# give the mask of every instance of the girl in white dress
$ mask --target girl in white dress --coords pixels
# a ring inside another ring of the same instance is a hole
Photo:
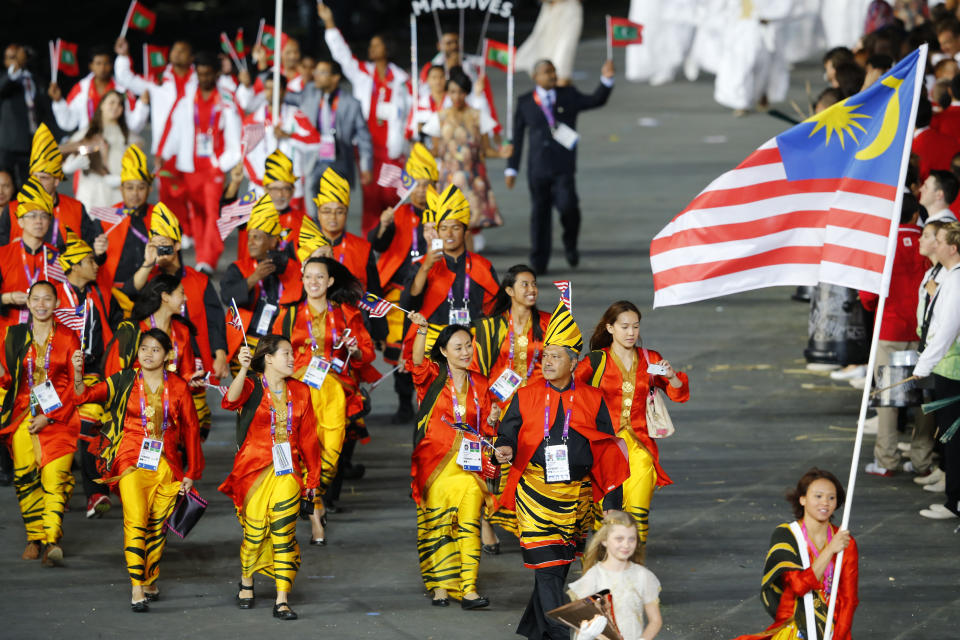
[[[663,625],[659,607],[660,583],[654,574],[643,565],[644,548],[638,545],[636,524],[630,515],[620,511],[609,511],[605,517],[602,526],[589,541],[582,559],[584,573],[582,577],[568,586],[571,598],[577,599],[586,597],[607,588],[612,595],[616,624],[624,640],[653,640]],[[582,631],[576,635],[576,640],[591,640],[598,635]]]

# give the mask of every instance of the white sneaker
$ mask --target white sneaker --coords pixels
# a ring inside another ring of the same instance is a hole
[[[879,420],[878,416],[873,416],[875,417],[865,419],[864,424],[864,434],[871,435],[876,435],[878,431],[878,424]]]
[[[865,386],[866,382],[866,377],[857,377],[856,378],[852,378],[848,380],[849,384],[854,388],[859,390],[863,390]]]
[[[913,473],[914,471],[914,467],[912,461],[907,460],[903,463],[902,468],[903,472]]]
[[[945,492],[945,477],[940,480],[934,483],[923,486],[923,490],[935,493],[941,493]]]
[[[868,463],[865,467],[865,472],[868,474],[884,477],[890,477],[894,475],[894,472],[883,467],[878,464],[876,460],[872,462]]]
[[[820,363],[808,363],[805,368],[810,371],[825,372],[831,372],[840,369],[840,366],[836,364]]]
[[[910,443],[902,442],[898,442],[897,447],[900,452],[907,453],[911,450],[911,445]]]
[[[838,370],[830,373],[830,378],[839,381],[865,377],[866,373],[866,366],[862,365],[854,367]]]
[[[942,520],[956,518],[959,516],[940,504],[932,504],[929,508],[919,511],[920,515],[929,519]]]
[[[938,467],[934,467],[928,475],[915,477],[913,480],[918,485],[930,485],[941,481],[945,481],[945,473]]]

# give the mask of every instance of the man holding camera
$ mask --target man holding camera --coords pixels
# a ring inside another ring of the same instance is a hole
[[[290,255],[277,249],[283,232],[278,213],[269,194],[265,194],[254,204],[247,226],[247,255],[241,256],[228,267],[221,283],[221,298],[228,309],[232,309],[235,301],[243,331],[236,325],[237,318],[231,318],[231,322],[227,324],[227,352],[229,360],[234,361],[239,348],[244,342],[244,332],[247,344],[253,350],[261,337],[269,334],[282,304],[295,302],[302,295],[302,283],[296,261],[289,265]]]

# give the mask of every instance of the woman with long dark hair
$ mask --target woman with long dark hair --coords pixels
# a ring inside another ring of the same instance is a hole
[[[237,598],[239,608],[248,609],[254,606],[254,574],[259,572],[274,579],[277,593],[272,616],[284,620],[296,620],[298,615],[288,605],[288,596],[300,565],[300,554],[295,532],[301,499],[312,500],[320,483],[321,457],[314,412],[308,386],[293,378],[295,361],[292,344],[282,336],[270,334],[259,340],[255,355],[244,345],[238,352],[240,369],[222,400],[222,409],[239,412],[237,427],[237,451],[231,472],[218,489],[233,500],[243,532],[240,554],[241,576]],[[299,472],[304,466],[307,470],[305,477]]]
[[[330,258],[310,257],[303,266],[302,275],[304,295],[299,302],[288,305],[273,330],[290,340],[294,354],[294,377],[309,385],[312,405],[315,413],[323,463],[319,492],[310,518],[312,527],[311,545],[325,545],[325,502],[337,472],[348,420],[363,413],[363,397],[359,394],[358,372],[375,359],[373,342],[363,322],[363,317],[354,305],[364,293],[360,282],[340,263]]]
[[[786,497],[797,520],[779,525],[773,532],[763,571],[761,597],[765,608],[774,621],[762,634],[742,636],[736,640],[760,640],[771,638],[778,640],[816,639],[824,637],[829,601],[834,588],[838,589],[834,614],[832,637],[838,640],[850,640],[853,616],[858,605],[858,551],[856,542],[849,532],[832,524],[832,515],[844,504],[845,494],[842,485],[831,472],[814,467],[805,473]],[[837,574],[836,555],[843,551],[843,562]]]
[[[417,537],[422,579],[427,590],[433,593],[433,606],[449,606],[449,597],[460,599],[462,608],[468,610],[489,606],[489,600],[476,592],[481,543],[480,530],[486,485],[481,475],[484,460],[489,454],[479,441],[479,436],[493,436],[500,407],[491,405],[484,376],[472,370],[473,342],[469,327],[454,325],[445,326],[436,338],[428,359],[425,354],[428,323],[422,314],[412,312],[408,317],[417,328],[412,358],[406,365],[413,377],[419,403],[412,461],[412,496],[417,505]]]
[[[544,335],[550,320],[550,313],[537,310],[538,290],[536,275],[531,267],[521,264],[510,268],[502,278],[491,315],[476,322],[474,365],[487,379],[494,401],[504,410],[517,389],[540,377]],[[491,525],[498,525],[516,535],[518,531],[515,512],[504,507],[491,514],[492,502],[490,502],[483,523],[483,551],[493,554],[499,553],[499,541]],[[490,496],[495,500],[501,495],[509,465],[502,465],[500,476],[489,481]]]
[[[629,454],[630,476],[623,486],[623,510],[636,519],[640,544],[645,545],[649,526],[649,511],[654,489],[673,483],[660,465],[657,443],[649,434],[646,419],[646,408],[652,394],[661,389],[674,402],[686,402],[689,398],[689,386],[686,374],[675,371],[659,352],[645,348],[640,337],[641,312],[633,303],[623,300],[614,303],[607,309],[597,326],[590,341],[591,351],[576,369],[577,384],[589,384],[600,389],[614,422],[615,430],[626,442]]]
[[[134,612],[148,612],[148,602],[159,599],[159,589],[156,584],[166,537],[165,523],[175,505],[177,495],[188,492],[201,476],[204,465],[197,414],[186,381],[166,370],[167,354],[173,350],[173,344],[166,332],[152,327],[141,334],[137,354],[137,367],[124,369],[91,387],[83,387],[82,354],[74,357],[74,390],[81,403],[97,403],[103,405],[108,418],[101,432],[103,444],[99,458],[106,477],[102,481],[119,493],[123,505],[124,552],[132,587],[131,606]]]

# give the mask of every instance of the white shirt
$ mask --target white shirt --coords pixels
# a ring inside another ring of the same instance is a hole
[[[948,207],[935,213],[929,213],[927,220],[927,222],[933,220],[954,221],[958,221],[955,215]]]
[[[960,336],[960,264],[957,264],[944,275],[939,288],[931,303],[935,303],[927,335],[927,344],[914,369],[914,376],[927,377]]]

